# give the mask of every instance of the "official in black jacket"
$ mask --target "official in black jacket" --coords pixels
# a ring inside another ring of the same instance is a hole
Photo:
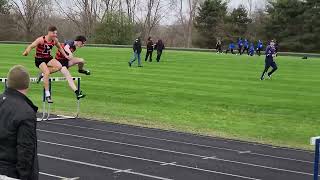
[[[138,37],[135,41],[133,45],[133,49],[134,53],[132,58],[131,59],[128,63],[131,68],[133,62],[137,60],[135,59],[138,59],[138,67],[142,67],[141,60],[141,54],[142,50],[141,39]]]
[[[165,48],[164,44],[160,38],[156,44],[155,43],[155,48],[157,51],[157,62],[160,62],[161,57],[162,53]]]
[[[148,59],[149,56],[149,62],[152,62],[152,56],[154,48],[154,45],[151,37],[149,37],[147,41],[147,50],[145,60],[146,62]]]
[[[38,167],[37,150],[36,120],[36,113],[38,109],[26,96],[29,86],[30,79],[29,74],[25,68],[21,66],[15,66],[9,71],[8,75],[7,88],[4,93],[0,95],[0,175],[4,175],[13,178],[24,180],[38,180],[38,175],[39,171]]]

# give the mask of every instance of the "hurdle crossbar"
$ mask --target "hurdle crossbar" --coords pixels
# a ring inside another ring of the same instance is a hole
[[[42,117],[38,119],[38,121],[47,120],[51,119],[50,118],[50,114],[51,106],[48,102],[48,106],[47,106],[45,94],[45,89],[43,89],[43,99],[42,97],[43,106]],[[64,77],[50,77],[49,80],[49,90],[51,94],[52,92],[52,82],[66,81],[68,80]],[[77,86],[79,91],[80,91],[81,85],[81,77],[72,77],[73,81],[77,81]],[[72,118],[78,118],[80,111],[80,101],[81,100],[77,99],[77,109],[76,116]],[[0,78],[0,82],[5,84],[5,89],[7,86],[7,78]],[[30,82],[37,82],[38,80],[38,78],[33,78],[35,77],[31,78],[30,77]],[[43,82],[43,78],[41,81]],[[70,119],[72,119],[71,118],[67,118]]]

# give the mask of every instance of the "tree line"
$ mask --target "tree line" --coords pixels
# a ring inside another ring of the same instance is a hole
[[[256,9],[253,0],[247,0],[247,4],[242,4],[235,8],[230,8],[228,1],[222,0],[0,0],[0,40],[29,41],[44,33],[49,25],[56,25],[59,29],[59,38],[63,40],[72,38],[76,35],[81,34],[87,36],[90,43],[121,44],[131,44],[133,39],[138,36],[145,40],[150,36],[163,39],[167,46],[186,47],[214,48],[217,40],[221,40],[225,47],[231,42],[235,42],[239,37],[246,38],[252,42],[260,40],[266,43],[269,39],[276,39],[282,51],[320,52],[320,0],[276,0],[258,1],[261,5]]]

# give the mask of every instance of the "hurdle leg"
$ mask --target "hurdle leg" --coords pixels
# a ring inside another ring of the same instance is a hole
[[[41,121],[43,121],[45,117],[46,113],[46,103],[45,94],[45,90],[43,87],[43,105],[42,114]]]
[[[315,149],[315,159],[314,164],[315,162],[314,167],[314,180],[318,180],[319,178],[318,179],[319,173],[319,159],[320,153],[319,155],[320,151],[320,139],[318,139],[316,140]]]
[[[52,104],[48,103],[47,116],[45,120],[49,120],[50,116],[51,105]],[[51,79],[49,79],[49,90],[52,97],[52,86]]]
[[[77,119],[79,117],[80,109],[80,99],[77,99],[77,112],[75,118]],[[80,93],[81,89],[81,83],[80,85],[81,81],[79,77],[77,81],[78,81],[77,84],[78,90]]]
[[[5,79],[4,86],[5,84],[5,89],[7,89],[7,79]]]

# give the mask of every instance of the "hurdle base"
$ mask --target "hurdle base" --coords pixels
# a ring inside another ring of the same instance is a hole
[[[57,115],[53,115],[56,117],[51,117],[47,118],[43,119],[45,118],[39,118],[38,116],[37,120],[38,122],[47,121],[62,120],[72,119],[76,119],[79,117],[77,116],[74,117],[74,116]]]

